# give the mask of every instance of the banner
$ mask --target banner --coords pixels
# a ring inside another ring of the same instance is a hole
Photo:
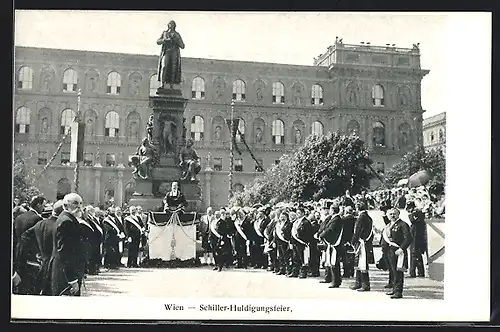
[[[178,259],[183,261],[196,258],[196,226],[194,223],[190,225],[182,225],[179,219],[179,215],[176,213],[172,213],[167,223],[163,225],[159,225],[151,222],[149,224],[149,234],[148,238],[149,252],[149,259],[161,259],[165,261],[169,261]]]

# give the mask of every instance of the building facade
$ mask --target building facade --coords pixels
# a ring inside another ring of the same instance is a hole
[[[382,172],[397,162],[406,151],[422,143],[422,110],[420,97],[422,79],[429,71],[420,69],[420,52],[418,48],[408,49],[362,45],[349,45],[337,41],[315,60],[312,66],[189,58],[182,59],[182,93],[189,101],[185,112],[187,136],[192,138],[203,163],[199,177],[204,206],[220,207],[227,204],[229,189],[229,130],[225,121],[231,117],[231,100],[235,102],[234,117],[240,119],[239,130],[259,163],[266,169],[275,163],[284,153],[289,153],[302,144],[309,134],[333,131],[358,135],[370,147],[377,171]],[[117,205],[126,202],[133,192],[132,168],[128,165],[128,157],[134,154],[145,132],[145,127],[149,114],[148,99],[157,89],[157,56],[23,47],[15,47],[14,145],[32,168],[39,172],[53,156],[66,133],[78,107],[77,92],[81,89],[80,111],[85,124],[84,164],[80,172],[80,192],[87,203],[101,204],[113,198]],[[49,199],[55,199],[57,193],[67,193],[74,185],[74,166],[69,163],[70,138],[67,137],[60,150],[37,184]],[[238,134],[236,139],[240,154],[235,152],[233,188],[237,192],[259,174],[259,169]]]
[[[423,144],[424,148],[429,149],[441,148],[445,153],[446,143],[446,113],[444,112],[433,116],[423,119]]]

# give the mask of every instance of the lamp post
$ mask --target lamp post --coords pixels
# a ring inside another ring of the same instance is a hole
[[[77,98],[77,110],[75,118],[71,128],[71,161],[75,162],[74,175],[75,193],[78,193],[79,189],[79,175],[80,165],[82,161],[83,157],[84,131],[84,125],[81,120],[81,113],[80,109],[81,101],[81,90],[79,88]]]
[[[233,165],[234,161],[233,144],[233,132],[234,112],[234,100],[232,100],[231,105],[231,114],[229,130],[230,132],[230,153],[229,168],[230,166],[229,175],[229,197],[228,202],[233,196]]]

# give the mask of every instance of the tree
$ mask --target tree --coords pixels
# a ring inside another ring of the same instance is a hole
[[[13,185],[14,197],[19,197],[21,201],[27,202],[33,196],[41,194],[40,190],[34,185],[34,181],[35,175],[33,169],[28,167],[22,157],[21,153],[17,149],[14,152],[13,179]]]
[[[274,165],[245,188],[238,198],[240,203],[246,205],[252,205],[256,203],[267,204],[273,204],[284,201],[302,201],[340,196],[348,189],[355,193],[369,186],[370,174],[366,168],[373,163],[362,141],[356,137],[330,133],[320,136],[312,135],[308,137],[304,145],[291,156],[283,155],[278,165]]]
[[[433,183],[445,184],[445,166],[446,162],[443,150],[441,149],[436,149],[426,150],[422,147],[418,146],[415,150],[404,155],[400,162],[396,164],[390,169],[386,173],[383,186],[386,188],[391,188],[396,186],[399,180],[408,178],[415,173],[422,170],[427,170],[433,177],[431,181]]]

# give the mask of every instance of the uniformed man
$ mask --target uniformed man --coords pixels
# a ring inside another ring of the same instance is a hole
[[[52,209],[51,216],[38,222],[28,230],[23,233],[17,247],[19,260],[19,265],[22,266],[27,263],[29,251],[32,246],[36,244],[38,251],[37,253],[40,257],[41,267],[36,284],[35,293],[42,295],[50,295],[50,279],[48,275],[48,267],[53,249],[53,239],[55,235],[56,223],[57,218],[63,210],[63,205],[62,201],[58,201],[52,205]]]
[[[142,234],[145,232],[145,228],[142,222],[143,221],[138,218],[136,206],[130,206],[129,211],[130,215],[125,218],[124,221],[125,234],[127,238],[128,246],[128,254],[127,267],[138,267],[138,258],[139,250],[141,239]]]
[[[374,264],[373,245],[372,247],[373,235],[373,223],[372,218],[368,215],[366,203],[361,202],[357,203],[358,215],[354,227],[354,233],[351,242],[355,249],[355,261],[356,279],[354,284],[350,289],[361,291],[370,291],[369,268],[369,264]]]
[[[383,229],[382,236],[383,240],[382,245],[387,247],[387,255],[389,263],[390,272],[394,281],[392,290],[386,293],[386,294],[391,296],[392,299],[397,299],[402,298],[404,279],[404,272],[406,272],[408,265],[407,249],[411,244],[412,240],[410,228],[407,223],[399,219],[400,212],[397,208],[393,208],[388,211],[388,216],[390,223]]]

